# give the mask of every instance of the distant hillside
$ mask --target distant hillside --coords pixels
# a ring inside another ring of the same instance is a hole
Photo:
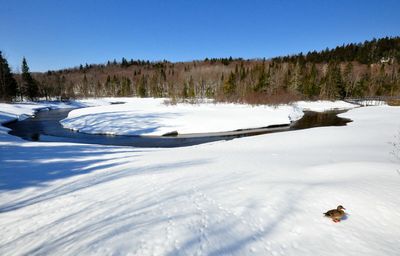
[[[361,64],[388,63],[392,63],[395,61],[400,62],[400,37],[391,38],[387,37],[379,39],[375,39],[356,44],[353,43],[345,45],[339,46],[333,49],[327,49],[319,52],[315,51],[309,52],[305,55],[301,54],[283,57],[278,57],[273,59],[274,61],[285,62],[301,62],[320,63],[332,61],[343,62],[357,62]]]
[[[347,97],[354,97],[378,95],[400,95],[400,37],[387,38],[375,39],[362,43],[345,45],[321,51],[269,59],[257,59],[249,60],[226,58],[187,62],[172,63],[167,61],[153,62],[138,60],[129,60],[124,58],[120,61],[110,61],[105,64],[85,64],[78,67],[63,70],[32,74],[38,84],[40,96],[69,98],[72,97],[132,96],[147,97],[169,97],[174,99],[193,98],[214,98],[221,101],[246,102],[253,103],[275,103],[301,99],[335,99]]]

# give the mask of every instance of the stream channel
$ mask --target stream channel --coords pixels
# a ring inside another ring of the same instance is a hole
[[[24,120],[11,122],[3,125],[11,129],[9,134],[20,137],[26,140],[35,141],[58,142],[67,142],[109,145],[143,147],[179,147],[195,145],[210,142],[222,140],[229,140],[246,136],[251,136],[270,133],[290,131],[317,127],[334,126],[344,126],[352,120],[343,118],[336,116],[344,111],[337,110],[322,112],[318,112],[306,111],[301,119],[288,125],[274,125],[260,128],[239,130],[225,132],[194,134],[172,134],[169,136],[132,136],[118,135],[88,134],[77,132],[69,129],[63,128],[59,121],[65,118],[72,109],[57,109],[46,111],[38,111],[35,116]]]

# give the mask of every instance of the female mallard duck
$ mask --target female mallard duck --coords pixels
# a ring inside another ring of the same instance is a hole
[[[324,214],[325,216],[330,218],[335,222],[340,222],[341,220],[346,214],[343,210],[345,210],[346,209],[342,206],[340,205],[336,208],[338,209],[333,209],[328,211],[325,213]]]

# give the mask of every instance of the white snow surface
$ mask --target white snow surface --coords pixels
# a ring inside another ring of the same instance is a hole
[[[88,108],[77,109],[70,112],[67,118],[60,122],[64,127],[85,133],[100,134],[139,135],[162,135],[167,133],[176,131],[180,134],[219,132],[231,131],[241,129],[258,128],[276,124],[287,124],[302,117],[303,113],[302,110],[307,110],[324,111],[330,109],[350,109],[356,106],[342,101],[331,102],[329,101],[307,102],[299,102],[292,105],[283,105],[274,107],[270,106],[255,106],[240,104],[211,103],[164,105],[165,99],[144,98],[124,98],[125,104],[111,105],[105,105]]]
[[[354,120],[348,126],[317,128],[249,137],[182,148],[155,149],[62,143],[28,142],[0,132],[0,255],[338,255],[400,255],[400,164],[392,156],[394,137],[400,129],[400,107],[380,106],[353,109],[341,115]],[[336,224],[321,214],[340,204],[347,209],[347,218]],[[20,113],[31,114],[31,109],[27,108]]]
[[[323,112],[329,110],[343,110],[350,109],[355,107],[355,105],[348,103],[344,101],[323,101],[319,100],[321,101],[300,101],[296,102],[292,105],[303,110],[308,110],[318,112]]]

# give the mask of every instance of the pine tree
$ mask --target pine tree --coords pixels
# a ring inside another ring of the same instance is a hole
[[[86,74],[84,74],[84,76],[82,80],[82,84],[81,93],[84,97],[88,97],[89,95],[89,85],[88,80]]]
[[[123,97],[130,96],[131,96],[132,92],[131,94],[131,80],[129,78],[125,77],[123,79],[122,77],[121,88],[120,95],[118,96],[125,96]]]
[[[182,90],[181,97],[184,99],[188,98],[188,87],[187,82],[184,82]]]
[[[313,63],[310,71],[307,75],[303,84],[301,93],[304,94],[307,98],[312,99],[319,94],[318,74],[318,72],[315,63]]]
[[[345,89],[345,97],[351,96],[354,85],[353,72],[353,64],[350,62],[348,62],[345,67],[343,74],[343,82]]]
[[[72,82],[70,82],[66,89],[66,93],[61,95],[61,99],[66,99],[75,98],[74,86]]]
[[[385,66],[386,65],[382,64],[379,70],[379,72],[375,82],[377,87],[376,92],[374,92],[378,95],[381,95],[385,93],[386,92],[390,92],[390,85],[387,81],[387,76],[385,70]]]
[[[269,69],[267,74],[267,72],[265,72],[265,67],[264,62],[261,67],[260,73],[258,79],[258,81],[254,88],[254,90],[255,92],[264,91],[269,87],[270,83],[270,73]]]
[[[191,98],[195,98],[196,94],[195,89],[194,81],[192,77],[191,75],[188,83],[188,97]]]
[[[333,99],[338,97],[343,98],[346,96],[346,93],[341,73],[340,67],[337,62],[330,62],[328,65],[327,72],[324,78],[324,82],[322,87],[321,90],[321,94],[322,98],[326,98]]]
[[[129,65],[129,64],[127,60],[123,57],[121,61],[121,67],[125,68],[130,66]]]
[[[118,77],[115,75],[113,75],[111,82],[112,93],[112,97],[113,95],[114,97],[119,95],[120,93],[120,89],[121,89],[119,77]]]
[[[0,99],[4,100],[9,101],[16,97],[17,93],[17,83],[12,74],[8,65],[8,63],[6,59],[2,56],[2,52],[0,50]]]
[[[295,65],[294,69],[290,82],[290,88],[295,91],[301,91],[302,89],[303,84],[302,83],[304,71],[304,65],[302,62],[298,61]]]
[[[229,76],[227,81],[224,83],[223,90],[225,94],[230,96],[231,95],[236,91],[236,77],[234,73],[232,71]]]
[[[110,75],[108,75],[105,83],[105,90],[107,95],[111,95],[112,90],[111,86],[112,87],[111,83],[111,79]]]
[[[22,64],[22,72],[21,79],[22,77],[21,91],[21,95],[24,96],[28,97],[30,100],[34,100],[39,96],[39,92],[38,88],[37,83],[30,74],[28,65],[25,57],[23,57]]]
[[[146,97],[147,95],[147,80],[144,76],[143,74],[140,80],[139,79],[139,84],[137,88],[137,95],[140,97]]]
[[[95,97],[103,96],[102,95],[102,90],[103,86],[101,82],[99,81],[97,81],[95,89]]]

